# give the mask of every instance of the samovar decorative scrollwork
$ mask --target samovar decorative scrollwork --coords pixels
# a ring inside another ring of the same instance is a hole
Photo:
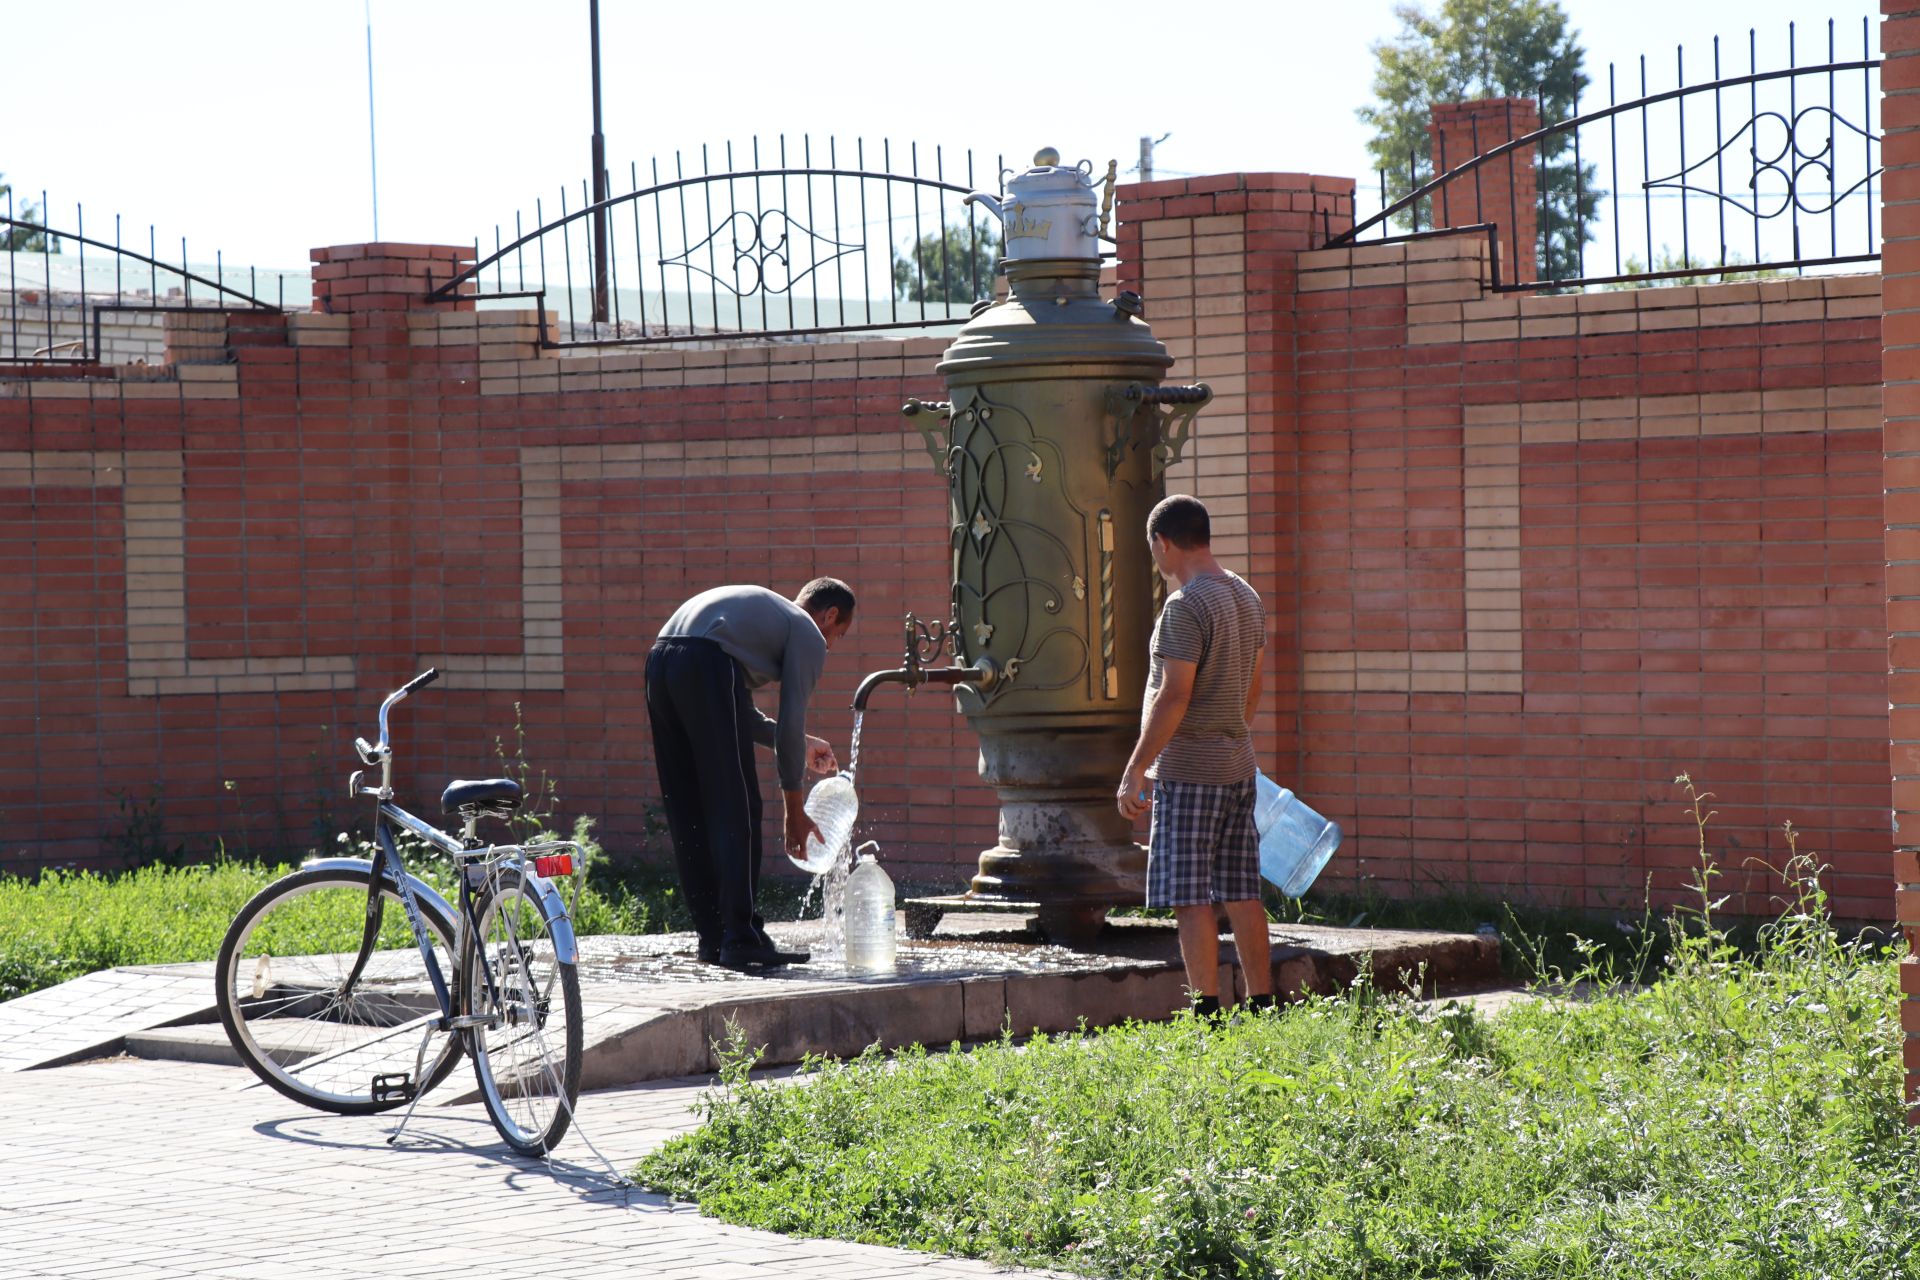
[[[978,691],[983,703],[993,702],[1018,687],[1034,692],[1066,688],[1087,676],[1090,651],[1085,618],[1065,614],[1070,596],[1085,611],[1087,516],[1061,484],[1066,467],[1057,444],[1037,434],[1029,416],[1016,405],[995,402],[981,387],[959,387],[951,404],[947,465],[952,503],[952,608],[959,630],[956,657],[992,659],[1002,673],[998,684]],[[1037,678],[1016,682],[1025,668],[1037,669]],[[1045,512],[1045,518],[1022,518],[1022,511]]]

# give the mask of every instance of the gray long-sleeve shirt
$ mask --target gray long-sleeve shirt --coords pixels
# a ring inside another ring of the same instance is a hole
[[[809,615],[792,601],[759,586],[727,586],[706,591],[685,602],[664,625],[660,638],[704,638],[715,642],[741,665],[750,689],[777,681],[781,688],[778,720],[771,719],[753,708],[755,741],[775,750],[781,788],[789,792],[802,789],[807,759],[805,716],[810,695],[824,669],[827,653],[825,639]]]

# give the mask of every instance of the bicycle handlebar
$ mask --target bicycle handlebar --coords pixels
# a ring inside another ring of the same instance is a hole
[[[440,674],[436,668],[429,668],[389,695],[383,702],[379,711],[379,741],[375,750],[380,758],[384,758],[390,754],[389,715],[391,708],[414,691],[437,680]]]

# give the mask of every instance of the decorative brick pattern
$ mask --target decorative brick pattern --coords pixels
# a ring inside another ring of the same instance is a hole
[[[892,474],[916,468],[926,449],[916,432],[889,442],[885,437],[845,435],[789,440],[668,441],[604,445],[531,446],[519,451],[520,501],[522,650],[517,654],[439,654],[425,660],[445,673],[450,686],[504,689],[564,689],[562,485],[576,493],[601,481],[665,481],[702,475],[756,480],[778,474],[811,476],[827,484],[838,471],[865,471]]]
[[[164,451],[0,453],[0,488],[30,491],[45,487],[118,488],[122,495],[125,534],[126,694],[132,697],[190,694],[257,693],[354,687],[351,656],[194,658],[188,655],[185,474],[182,454]]]

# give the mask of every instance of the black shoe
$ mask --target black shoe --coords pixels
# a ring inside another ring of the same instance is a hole
[[[715,964],[719,963],[721,948],[718,943],[710,943],[703,940],[698,943],[695,954],[698,961],[707,964]]]
[[[1217,996],[1198,996],[1193,999],[1192,1011],[1196,1017],[1217,1017],[1221,1011],[1221,1005]]]
[[[1262,994],[1249,996],[1245,1002],[1247,1009],[1251,1012],[1271,1011],[1278,1008],[1277,996],[1271,992]]]
[[[806,964],[810,959],[810,953],[783,951],[769,944],[749,944],[736,946],[721,946],[716,962],[721,966],[736,970],[771,969],[796,964]]]

